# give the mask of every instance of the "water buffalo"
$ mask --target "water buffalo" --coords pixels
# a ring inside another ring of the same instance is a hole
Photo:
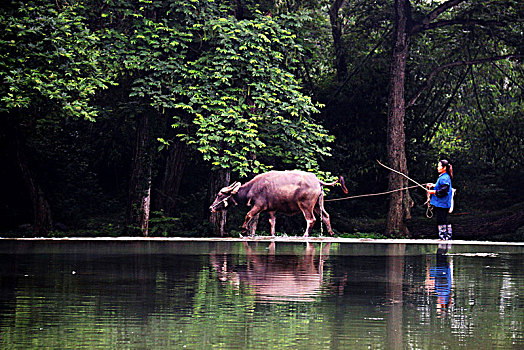
[[[348,193],[341,175],[338,180],[331,183],[327,183],[320,180],[312,173],[294,170],[295,171],[272,171],[258,175],[248,182],[244,184],[237,182],[220,190],[214,202],[209,209],[213,212],[223,210],[231,203],[235,204],[246,205],[251,208],[247,214],[242,227],[243,233],[247,233],[251,220],[261,212],[267,211],[270,217],[271,235],[275,235],[275,212],[292,215],[302,212],[306,220],[307,225],[304,237],[309,236],[310,231],[316,221],[314,212],[320,215],[327,228],[328,232],[333,235],[328,213],[324,209],[324,202],[322,186],[333,186],[339,182],[345,194]],[[255,234],[256,226],[248,231],[251,236]]]

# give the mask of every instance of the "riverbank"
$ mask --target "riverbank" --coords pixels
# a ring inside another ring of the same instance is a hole
[[[450,215],[449,219],[453,226],[453,238],[459,241],[524,242],[524,202],[496,211],[457,212]],[[172,232],[167,237],[157,234],[151,234],[152,237],[121,237],[122,228],[111,223],[116,222],[107,218],[100,218],[101,223],[96,227],[68,229],[52,231],[48,239],[65,239],[138,240],[201,239],[206,240],[223,239],[218,237],[203,237],[197,232]],[[382,234],[385,230],[385,219],[348,218],[339,213],[333,212],[331,220],[337,232],[335,239],[346,239],[357,242],[370,240],[379,241],[383,239],[387,241],[387,237]],[[433,240],[437,237],[435,218],[429,219],[424,216],[415,216],[406,223],[410,233],[409,237],[401,237],[418,241]],[[32,239],[30,224],[15,230],[0,232],[0,237]],[[290,234],[287,236],[277,232],[277,239],[289,240],[294,239],[302,240],[302,230],[294,235]],[[262,228],[255,239],[259,240],[272,239]],[[223,238],[227,240],[244,239],[238,238],[238,231],[232,233],[233,238]],[[299,229],[303,223],[299,217],[294,223]],[[318,235],[318,231],[314,231],[313,236]],[[308,239],[315,240],[316,236]],[[260,224],[264,225],[265,219]],[[324,241],[329,237],[323,237]]]
[[[495,211],[457,212],[449,215],[449,221],[453,226],[453,237],[460,240],[501,241],[524,242],[524,203],[520,203],[510,207]],[[407,225],[412,239],[431,239],[436,237],[437,231],[435,218],[430,219],[424,216],[417,216],[408,221]],[[385,228],[385,220],[367,221],[352,221],[346,229],[356,232],[384,232]]]
[[[524,246],[524,242],[502,242],[469,240],[459,240],[443,241],[436,239],[382,239],[360,238],[320,237],[284,236],[278,236],[274,237],[266,236],[257,236],[253,237],[236,238],[226,237],[208,237],[204,238],[200,237],[75,237],[53,238],[4,238],[0,237],[0,241],[25,241],[36,242],[40,241],[45,242],[145,242],[284,242],[307,243],[348,243],[353,244],[357,243],[374,244],[441,244],[464,245],[492,245],[500,246],[504,245],[519,246]]]

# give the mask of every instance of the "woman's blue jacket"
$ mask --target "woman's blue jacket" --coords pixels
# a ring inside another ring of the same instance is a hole
[[[440,175],[435,185],[436,195],[432,195],[431,199],[430,204],[436,207],[445,208],[450,208],[452,199],[452,190],[451,179],[448,173],[446,172]]]

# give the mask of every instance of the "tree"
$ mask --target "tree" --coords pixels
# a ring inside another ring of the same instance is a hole
[[[300,86],[293,74],[293,66],[300,49],[294,42],[294,34],[281,26],[275,18],[258,14],[254,19],[238,21],[232,17],[208,20],[203,30],[208,31],[209,48],[196,60],[189,63],[191,67],[184,79],[188,84],[183,92],[189,100],[180,103],[179,107],[194,115],[190,131],[182,134],[184,139],[203,154],[203,158],[218,168],[229,168],[242,176],[266,170],[273,165],[276,158],[280,158],[299,167],[312,170],[318,166],[317,156],[327,155],[327,149],[318,145],[330,139],[323,128],[313,123],[310,115],[318,111],[311,98],[303,94]]]
[[[142,2],[137,4],[126,1],[117,1],[108,6],[104,6],[98,16],[107,20],[99,24],[104,40],[104,51],[106,59],[113,63],[112,67],[128,97],[119,108],[135,117],[135,148],[129,184],[129,191],[126,214],[126,225],[128,232],[141,234],[147,236],[151,206],[153,162],[155,158],[153,140],[163,135],[158,135],[157,126],[172,115],[178,96],[177,91],[181,73],[184,69],[184,65],[192,35],[190,24],[184,25],[191,16],[186,3],[175,0],[161,3]],[[169,184],[164,183],[163,189],[169,188]]]
[[[113,68],[123,86],[129,88],[129,101],[125,102],[128,110],[135,109],[133,115],[137,116],[137,142],[129,194],[127,225],[147,233],[147,219],[151,192],[151,144],[146,139],[158,139],[175,154],[186,145],[200,152],[204,160],[210,162],[214,170],[223,169],[244,176],[266,170],[277,163],[279,159],[305,169],[318,169],[318,157],[329,154],[328,149],[321,144],[330,140],[326,131],[312,120],[311,115],[318,111],[310,97],[302,93],[300,84],[294,75],[301,48],[296,42],[296,36],[290,29],[302,19],[284,15],[277,19],[244,5],[241,12],[236,2],[218,4],[207,0],[192,2],[174,0],[162,3],[143,3],[134,5],[126,1],[119,1],[104,7],[98,15],[106,20],[99,27],[105,30],[105,51],[108,61],[114,61]],[[183,167],[177,166],[167,171],[159,194],[169,200],[176,196],[169,178],[176,183]],[[170,120],[176,134],[154,135],[153,125],[162,124],[165,119]],[[225,177],[212,182],[217,186],[228,184]],[[184,161],[179,157],[176,163],[180,164]],[[179,174],[173,175],[176,168]]]
[[[331,25],[335,55],[336,60],[335,65],[337,73],[338,82],[342,82],[345,78],[347,74],[347,68],[346,55],[344,51],[344,46],[342,42],[342,31],[343,23],[339,15],[340,10],[344,6],[345,0],[334,0],[330,7],[328,12]]]
[[[406,104],[405,88],[407,71],[406,64],[409,57],[409,49],[414,39],[426,32],[448,28],[456,37],[460,34],[452,31],[456,27],[461,27],[469,29],[484,28],[495,31],[500,31],[508,24],[513,31],[518,25],[517,12],[519,8],[517,2],[493,3],[488,6],[476,2],[470,3],[463,0],[450,0],[440,4],[433,9],[417,8],[414,16],[410,0],[395,0],[395,30],[390,75],[390,87],[388,103],[388,158],[391,166],[403,173],[407,174],[405,126],[406,108],[413,106],[420,94],[416,91],[413,98]],[[387,221],[387,233],[393,234],[402,233],[407,234],[404,220],[409,218],[409,209],[411,205],[411,200],[407,192],[397,192],[390,197],[390,202]],[[431,81],[435,75],[450,67],[476,64],[501,58],[500,52],[512,49],[513,45],[495,47],[489,58],[480,61],[468,59],[468,50],[457,51],[462,54],[462,60],[445,65],[428,75],[426,83],[420,88],[424,90],[431,85]],[[403,188],[406,182],[400,175],[391,173],[389,185],[390,189]],[[517,53],[502,57],[507,59],[518,57]],[[482,46],[481,41],[474,44]],[[506,43],[510,45],[510,41],[505,39]],[[517,35],[522,36],[522,31]]]
[[[111,80],[101,59],[98,37],[86,26],[84,17],[79,14],[83,4],[70,5],[61,2],[46,1],[36,4],[31,2],[19,4],[0,10],[0,23],[4,29],[0,35],[0,96],[0,111],[5,117],[2,121],[7,133],[21,175],[32,203],[33,213],[33,235],[46,235],[52,225],[51,209],[43,190],[28,158],[28,154],[38,150],[31,149],[31,138],[35,136],[39,127],[61,118],[79,118],[92,121],[96,115],[96,110],[90,103],[96,91],[107,87]]]
[[[252,19],[239,20],[231,16],[208,18],[201,25],[206,49],[194,61],[188,62],[188,72],[183,77],[185,85],[181,87],[181,94],[185,96],[177,107],[194,116],[191,124],[179,123],[178,128],[184,141],[202,153],[203,159],[211,162],[214,170],[227,169],[244,177],[252,173],[258,173],[279,164],[310,170],[318,170],[318,158],[329,154],[323,143],[331,140],[325,129],[312,121],[311,114],[319,112],[310,97],[302,93],[300,85],[294,74],[301,47],[295,43],[295,34],[281,24],[294,19],[284,15],[280,18],[255,13]],[[226,176],[221,179],[222,186],[227,185]]]
[[[405,109],[405,76],[406,62],[408,57],[409,45],[408,27],[410,19],[410,4],[408,0],[395,0],[395,24],[393,38],[393,49],[390,72],[389,96],[388,101],[387,148],[388,158],[392,167],[399,170],[400,172],[407,173],[407,165],[405,145],[405,131],[404,127]],[[411,200],[407,191],[399,191],[392,194],[390,198],[390,204],[388,214],[386,231],[390,234],[407,234],[407,229],[403,222],[411,206]],[[405,187],[406,179],[398,174],[391,172],[389,178],[389,189],[399,189]]]

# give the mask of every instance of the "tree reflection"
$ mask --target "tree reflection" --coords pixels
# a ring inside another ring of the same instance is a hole
[[[404,270],[405,244],[390,244],[387,249],[387,263],[386,267],[387,273],[387,294],[390,304],[390,311],[387,315],[386,322],[387,341],[388,349],[403,349],[403,290]]]

